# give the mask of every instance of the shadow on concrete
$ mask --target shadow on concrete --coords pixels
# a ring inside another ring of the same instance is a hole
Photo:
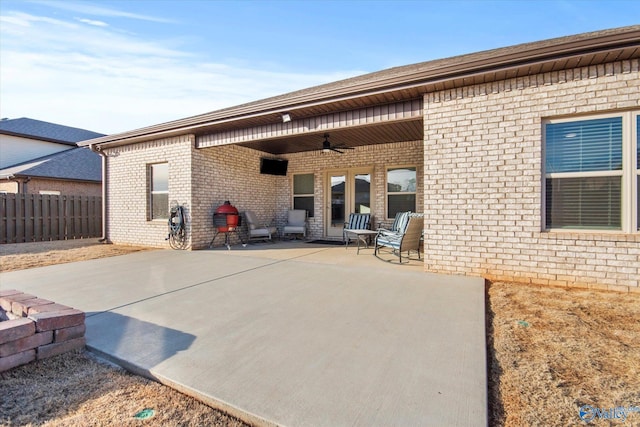
[[[86,326],[87,348],[92,352],[106,359],[116,363],[137,374],[153,378],[149,371],[156,366],[169,359],[176,354],[189,348],[197,337],[191,334],[117,313],[107,311],[105,312],[91,312],[86,314]]]

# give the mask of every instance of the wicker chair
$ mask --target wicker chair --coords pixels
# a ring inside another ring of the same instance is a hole
[[[399,262],[402,263],[402,252],[406,251],[409,258],[410,251],[414,250],[418,252],[418,259],[420,259],[420,249],[422,238],[422,234],[424,223],[423,214],[407,214],[407,219],[403,229],[400,229],[395,232],[388,230],[381,229],[376,236],[374,248],[374,255],[377,256],[380,249],[384,247],[390,248],[399,258]]]

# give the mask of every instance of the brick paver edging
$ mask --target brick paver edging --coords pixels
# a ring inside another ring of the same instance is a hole
[[[7,315],[9,320],[0,321],[0,373],[18,366],[84,347],[86,343],[85,334],[85,313],[79,310],[15,290],[0,290],[0,306]]]

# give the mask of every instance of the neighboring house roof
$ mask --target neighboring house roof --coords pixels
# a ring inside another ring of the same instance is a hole
[[[104,136],[103,134],[86,130],[28,118],[20,118],[16,119],[4,119],[0,120],[0,134],[4,134],[21,137],[75,146],[79,142]]]
[[[101,169],[102,168],[100,155],[86,148],[78,147],[45,156],[0,170],[0,179],[27,177],[36,177],[50,179],[58,179],[101,182],[102,178]]]
[[[640,25],[599,31],[524,44],[393,68],[265,99],[208,113],[86,141],[79,145],[121,145],[189,133],[199,135],[244,127],[269,125],[279,121],[283,112],[293,113],[294,119],[317,116],[332,111],[343,111],[411,99],[419,99],[428,92],[537,74],[541,73],[594,65],[640,57]]]

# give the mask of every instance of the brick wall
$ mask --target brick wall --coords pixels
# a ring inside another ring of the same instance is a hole
[[[417,169],[417,189],[416,201],[417,211],[421,211],[424,201],[422,188],[423,176],[423,149],[421,141],[407,141],[409,142],[378,144],[358,147],[354,150],[346,151],[345,154],[314,152],[290,154],[288,175],[300,173],[313,173],[315,189],[315,215],[309,222],[312,237],[322,237],[324,233],[324,221],[326,212],[323,208],[327,195],[325,191],[327,178],[325,171],[330,170],[340,170],[372,168],[372,216],[375,224],[386,220],[386,168],[392,166],[407,166],[414,165]],[[292,204],[292,177],[285,182],[279,197],[279,205],[289,208]],[[285,221],[286,208],[281,213],[281,221]]]
[[[542,209],[542,121],[546,118],[636,109],[640,106],[640,80],[638,59],[508,80],[427,94],[425,98],[424,184],[425,192],[425,267],[426,271],[482,276],[492,279],[551,285],[588,287],[640,291],[640,234],[585,232],[544,232]]]
[[[78,182],[59,180],[53,180],[33,178],[25,185],[28,194],[39,194],[40,191],[59,191],[61,195],[89,196],[102,197],[102,183]]]
[[[212,225],[212,216],[215,209],[227,199],[241,212],[251,208],[256,214],[260,222],[270,223],[273,219],[278,227],[282,227],[286,221],[287,210],[292,209],[292,197],[293,173],[313,173],[315,190],[315,216],[309,220],[309,237],[316,238],[324,237],[323,206],[326,170],[365,168],[373,168],[374,201],[373,216],[379,219],[384,217],[385,203],[386,166],[403,165],[413,165],[417,166],[418,184],[417,207],[422,206],[422,141],[382,144],[357,148],[342,155],[317,151],[291,154],[280,157],[289,159],[287,176],[263,175],[259,173],[260,158],[269,154],[235,145],[220,146],[196,150],[193,159],[193,242],[194,249],[208,245],[215,232]],[[215,244],[220,244],[222,240],[216,240]]]
[[[191,208],[191,154],[194,149],[194,139],[192,134],[178,137],[124,146],[105,150],[107,157],[107,223],[108,237],[113,243],[150,246],[155,247],[169,247],[165,239],[168,233],[167,220],[149,220],[149,175],[150,164],[167,162],[169,167],[169,200],[175,200],[184,207],[188,225],[190,224]],[[188,236],[192,236],[188,228]]]
[[[234,145],[221,146],[195,150],[193,154],[193,173],[192,177],[193,199],[193,223],[192,227],[194,248],[203,248],[208,246],[215,233],[212,220],[214,211],[227,200],[241,212],[248,209],[254,210],[260,222],[270,222],[276,215],[277,210],[276,195],[279,189],[287,181],[287,177],[259,174],[260,158],[266,154],[247,148]],[[220,235],[214,243],[219,246],[224,240],[224,235]]]
[[[310,220],[310,237],[324,236],[323,210],[325,171],[331,169],[373,168],[374,199],[373,216],[379,220],[385,216],[385,166],[412,165],[417,166],[418,184],[417,207],[422,206],[422,141],[416,141],[359,147],[342,155],[335,153],[307,152],[288,155],[289,165],[287,176],[264,175],[259,173],[260,158],[269,154],[236,145],[229,145],[199,149],[194,149],[193,136],[184,136],[105,150],[108,157],[107,173],[108,235],[111,242],[123,244],[138,244],[166,248],[167,220],[148,221],[148,168],[150,163],[169,162],[169,200],[176,200],[186,208],[188,237],[194,250],[207,247],[215,233],[212,222],[213,211],[227,199],[241,212],[248,209],[254,210],[260,222],[275,222],[280,227],[286,222],[286,211],[292,207],[292,174],[297,173],[313,173],[315,177],[315,217]],[[219,236],[214,244],[221,244],[224,236]]]
[[[39,194],[40,191],[59,191],[61,195],[90,196],[102,197],[102,183],[88,183],[59,180],[55,180],[35,178],[31,178],[28,183],[19,185],[16,181],[6,181],[0,182],[0,191],[11,193],[23,192],[20,186],[26,187],[26,194]]]

